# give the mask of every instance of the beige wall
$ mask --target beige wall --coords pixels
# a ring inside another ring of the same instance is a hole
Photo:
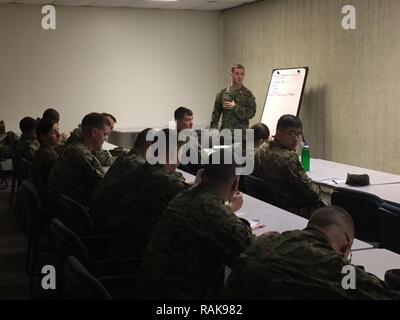
[[[220,13],[180,11],[75,7],[57,7],[57,29],[53,31],[41,30],[41,6],[21,5],[0,5],[0,119],[5,119],[7,128],[17,130],[19,120],[26,115],[39,117],[46,107],[54,106],[61,112],[63,130],[69,130],[76,126],[85,114],[92,111],[107,111],[115,114],[119,121],[118,126],[161,126],[173,119],[173,110],[180,105],[187,105],[195,111],[195,121],[199,124],[208,124],[215,95],[220,86]]]
[[[77,124],[85,113],[95,110],[113,112],[118,118],[120,126],[139,126],[164,125],[172,116],[172,112],[177,105],[188,105],[194,109],[197,124],[208,124],[215,94],[229,79],[229,65],[237,62],[245,64],[247,72],[246,83],[256,96],[259,109],[253,123],[260,119],[266,91],[273,67],[309,66],[310,70],[301,114],[313,156],[391,172],[400,173],[398,123],[400,119],[397,105],[400,97],[399,64],[400,40],[400,0],[351,0],[357,10],[357,31],[346,31],[341,28],[341,8],[348,0],[266,0],[257,3],[233,9],[221,13],[129,9],[57,7],[57,31],[43,31],[40,26],[41,16],[39,6],[19,5],[0,5],[0,118],[5,119],[8,129],[17,129],[18,120],[24,115],[39,116],[45,107],[54,106],[61,110],[63,128],[68,131]]]
[[[400,120],[399,104],[400,96],[400,1],[396,0],[266,0],[254,4],[226,11],[223,15],[223,67],[226,71],[231,63],[242,62],[247,68],[247,84],[256,96],[258,107],[257,114],[253,122],[260,119],[266,91],[273,68],[306,66],[310,68],[301,115],[305,126],[304,131],[310,143],[313,156],[385,171],[400,173],[400,144],[398,124]],[[357,30],[344,31],[341,27],[341,6],[352,3],[357,9]]]

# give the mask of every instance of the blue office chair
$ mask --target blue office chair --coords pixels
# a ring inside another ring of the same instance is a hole
[[[73,256],[69,256],[66,260],[64,267],[64,283],[66,288],[68,292],[69,297],[73,299],[84,300],[111,300],[112,298],[108,290],[104,287],[102,283],[91,274],[88,271],[84,266],[78,259]]]
[[[36,272],[35,268],[39,261],[39,256],[41,252],[49,248],[49,244],[42,243],[43,235],[48,233],[48,227],[49,220],[46,214],[45,209],[36,188],[30,180],[22,180],[19,195],[21,202],[21,214],[28,220],[30,225],[29,229],[29,236],[26,260],[26,270],[30,277],[30,292],[33,297],[33,282],[35,276],[41,276],[41,274]]]
[[[266,181],[252,175],[248,175],[246,176],[241,176],[239,184],[239,190],[257,199],[268,203],[279,207],[279,204],[276,197],[272,186]]]
[[[282,201],[276,193],[274,188],[270,182],[266,180],[256,177],[252,175],[247,176],[243,176],[239,179],[243,180],[239,184],[239,190],[240,190],[249,195],[260,200],[280,208],[294,213],[300,215],[305,216],[302,212],[306,208],[308,212],[314,210],[324,206],[321,200],[311,201],[292,201],[288,202]]]
[[[79,236],[84,235],[88,235],[93,234],[95,230],[93,222],[91,218],[87,209],[83,205],[62,193],[59,200],[60,206],[59,218],[65,226]]]
[[[67,257],[70,256],[74,256],[94,274],[98,276],[127,274],[131,274],[140,267],[141,261],[140,259],[121,259],[117,260],[105,259],[101,256],[99,257],[92,253],[98,250],[93,250],[92,248],[97,245],[102,246],[103,237],[109,240],[109,237],[100,235],[99,236],[83,237],[82,239],[69,229],[58,219],[55,218],[51,220],[50,227],[51,234],[53,239],[56,251],[56,263],[58,267],[63,266]]]
[[[379,247],[387,249],[395,252],[400,253],[400,208],[384,202],[380,206],[378,215],[379,219],[379,232],[380,238]]]
[[[21,184],[23,180],[28,180],[32,181],[31,171],[33,167],[32,163],[24,158],[17,158],[16,160],[18,164],[16,174],[16,201],[14,209],[14,214],[18,221],[23,231],[27,231],[26,228],[26,217],[21,210]]]
[[[379,208],[382,202],[382,199],[375,195],[347,188],[337,187],[334,191],[331,197],[331,201],[332,205],[341,207],[347,211],[352,217],[355,227],[355,235],[358,239],[369,242],[378,243],[379,241],[379,227],[378,214]]]

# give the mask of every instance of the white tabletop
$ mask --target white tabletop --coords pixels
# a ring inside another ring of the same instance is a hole
[[[103,150],[107,150],[108,151],[113,149],[117,147],[117,146],[106,141],[105,141],[102,146]]]
[[[243,196],[243,206],[237,213],[238,216],[246,219],[259,220],[259,222],[265,225],[265,227],[253,231],[254,234],[258,236],[268,231],[276,231],[280,232],[298,229],[303,229],[306,227],[308,220],[292,213],[269,204],[245,194]],[[353,250],[372,248],[372,245],[362,241],[355,239],[353,243]],[[183,171],[177,170],[182,173],[187,182],[193,182],[196,177]]]
[[[160,130],[164,128],[168,128],[170,124],[166,124],[161,126],[159,125],[155,126],[139,127],[117,127],[112,130],[118,133],[138,133],[147,128],[152,128],[156,130]],[[193,125],[193,129],[196,130],[206,129],[209,126],[205,125]]]
[[[378,171],[354,166],[320,159],[316,159],[312,158],[311,161],[311,170],[307,173],[313,181],[325,183],[334,186],[340,186],[349,187],[344,183],[348,173],[355,174],[368,174],[370,178],[370,182],[371,186],[383,184],[396,183],[400,183],[400,176],[398,175]],[[335,184],[331,179],[334,179],[339,183]]]
[[[367,272],[374,274],[381,279],[384,280],[384,275],[387,270],[394,269],[400,269],[400,255],[388,250],[384,249],[370,249],[357,251],[352,252],[352,259],[351,263],[359,266],[363,266]]]
[[[374,194],[385,200],[400,203],[400,176],[393,174],[353,166],[334,162],[320,159],[311,159],[311,170],[307,174],[316,182],[331,188],[342,187],[353,189]],[[347,173],[358,174],[368,174],[370,178],[370,185],[361,187],[355,187],[345,184]]]

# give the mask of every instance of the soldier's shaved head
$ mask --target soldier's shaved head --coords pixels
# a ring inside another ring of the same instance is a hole
[[[314,212],[309,220],[307,227],[318,229],[327,235],[333,248],[337,251],[342,252],[346,256],[350,250],[352,242],[354,238],[354,224],[350,215],[342,208],[335,206],[327,206],[319,209]]]
[[[207,164],[204,164],[204,170],[202,174],[202,180],[207,182],[215,187],[225,201],[230,200],[235,193],[238,189],[238,185],[239,179],[236,173],[236,169],[238,166],[231,157],[226,158],[227,154],[225,154],[224,150],[218,150],[219,157],[214,158],[212,153],[209,156]]]
[[[342,231],[347,232],[350,237],[354,237],[354,224],[352,219],[350,215],[342,208],[335,206],[328,206],[319,209],[314,212],[311,217],[308,223],[308,227],[316,227],[320,229],[327,229],[333,226],[339,227]]]

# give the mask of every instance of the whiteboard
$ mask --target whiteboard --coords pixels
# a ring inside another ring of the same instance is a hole
[[[275,135],[276,127],[278,121],[281,116],[285,114],[290,114],[298,116],[300,110],[300,106],[304,88],[308,72],[308,67],[301,67],[299,68],[274,69],[272,75],[265,102],[261,118],[261,122],[267,125],[270,130],[271,136]]]

